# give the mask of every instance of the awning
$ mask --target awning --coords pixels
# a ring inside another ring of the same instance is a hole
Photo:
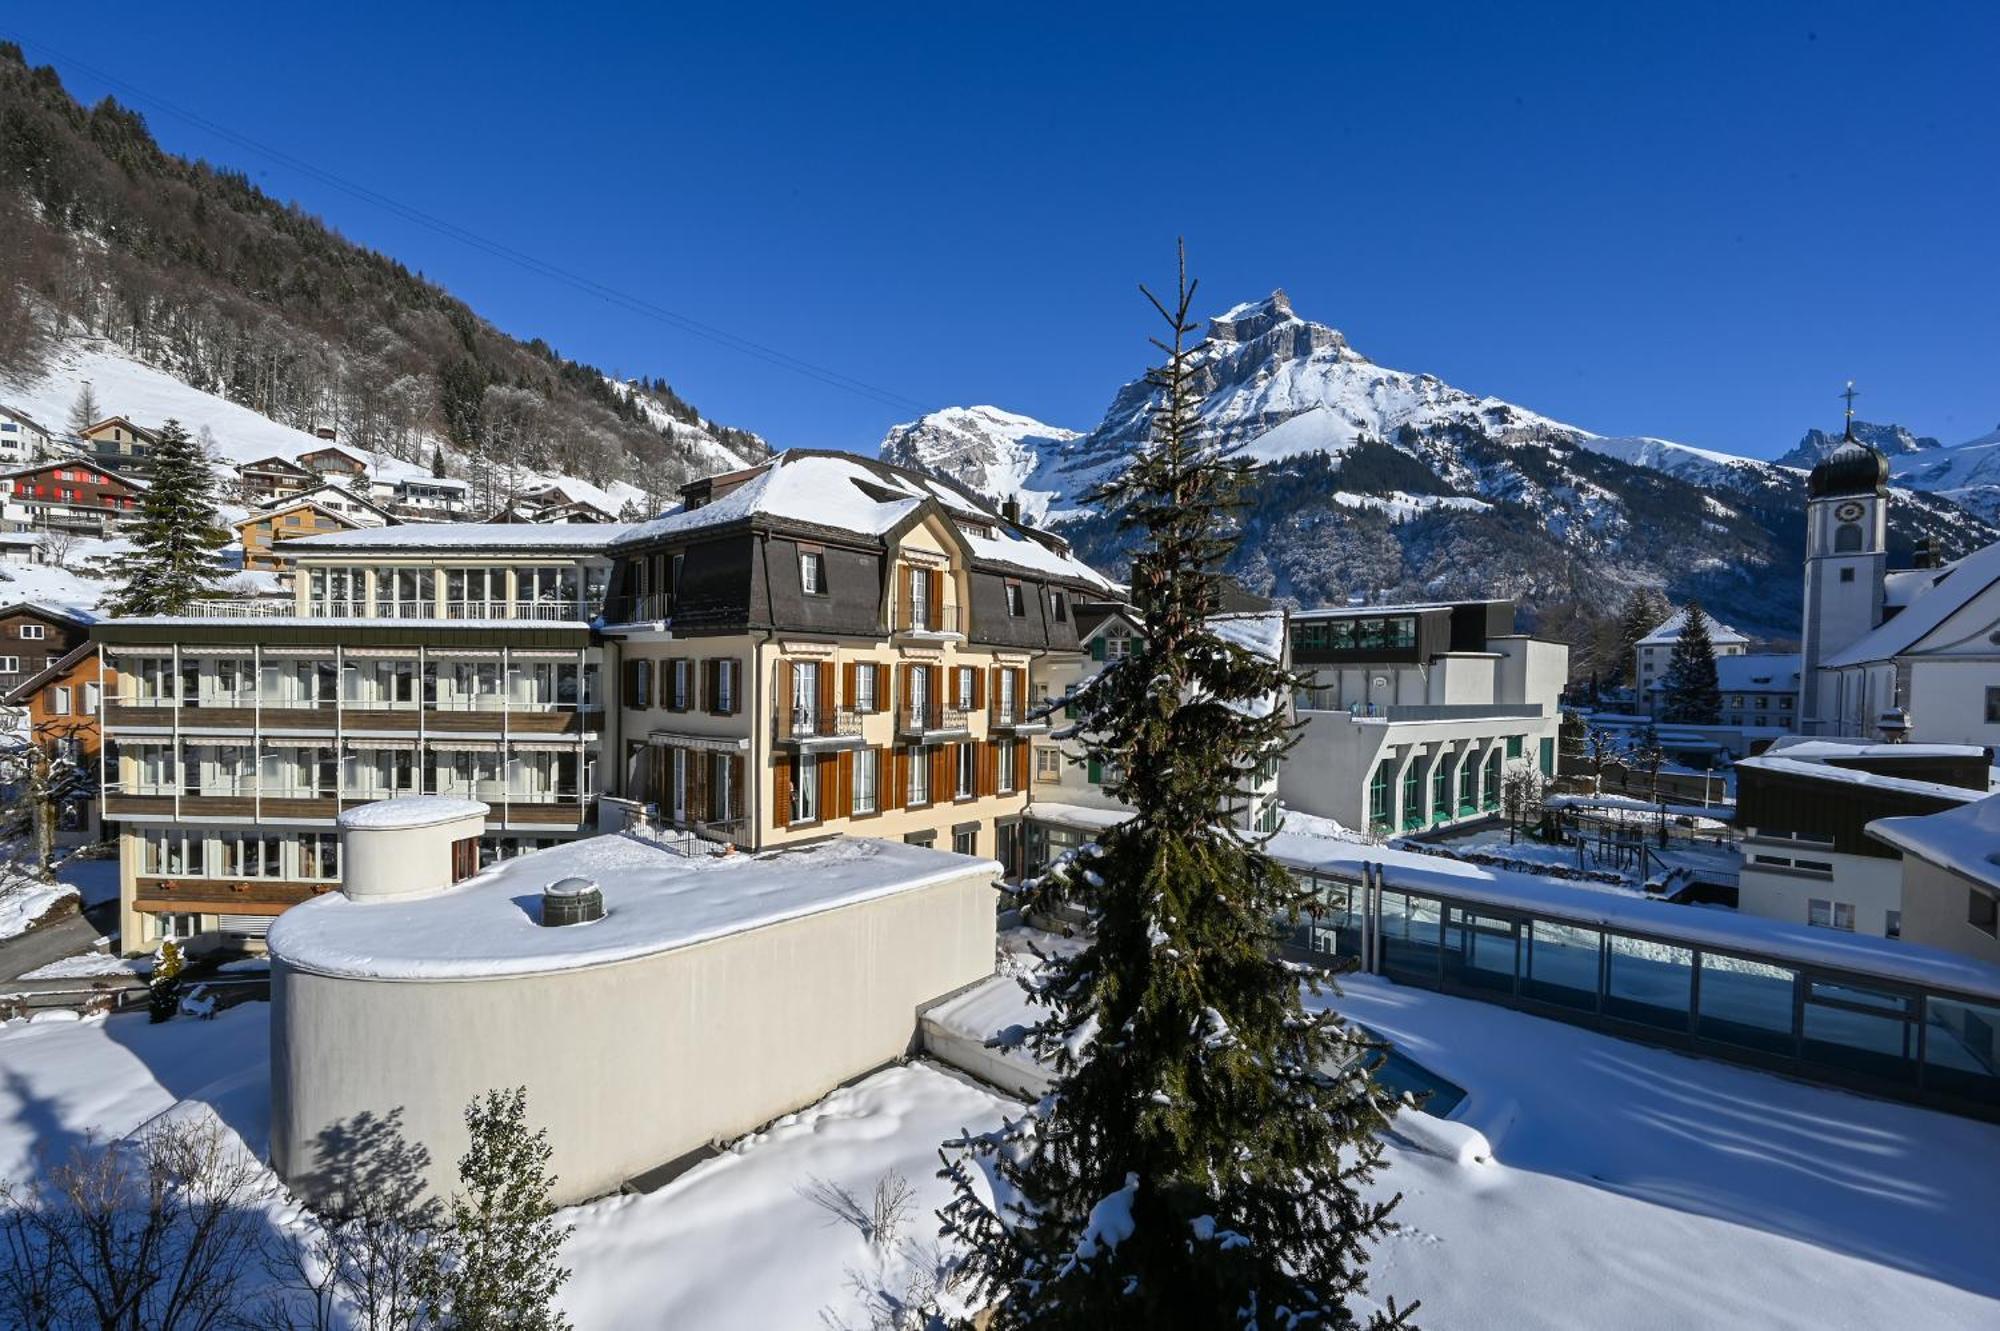
[[[656,746],[715,752],[734,753],[747,752],[749,745],[748,737],[723,737],[659,731],[652,731],[648,738],[649,743]]]

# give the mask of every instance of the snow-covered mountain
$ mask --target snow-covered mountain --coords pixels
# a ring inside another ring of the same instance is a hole
[[[1877,424],[1855,419],[1851,426],[1854,436],[1894,460],[1907,455],[1925,453],[1944,448],[1941,441],[1933,437],[1917,436],[1900,424]],[[1844,442],[1844,433],[1815,429],[1807,431],[1797,446],[1777,459],[1780,464],[1809,469]]]
[[[1038,524],[1047,517],[1051,500],[1060,492],[1042,487],[1037,475],[1046,457],[1054,456],[1063,446],[1081,437],[1080,433],[991,406],[950,407],[889,429],[879,448],[880,456],[886,461],[960,479],[988,497],[1018,499],[1025,517]]]
[[[1255,486],[1234,571],[1254,588],[1308,605],[1338,602],[1356,594],[1382,597],[1509,594],[1532,607],[1605,602],[1630,583],[1667,581],[1674,595],[1701,594],[1716,612],[1774,637],[1795,632],[1805,470],[1655,438],[1602,436],[1495,397],[1469,393],[1428,374],[1390,369],[1368,360],[1337,329],[1301,318],[1281,290],[1215,317],[1196,356],[1202,429],[1266,464]],[[1095,430],[1063,440],[1021,439],[996,468],[997,448],[917,447],[892,430],[884,456],[944,472],[997,500],[1017,492],[1074,540],[1078,551],[1110,569],[1123,556],[1115,523],[1083,506],[1079,498],[1123,468],[1147,438],[1155,391],[1140,377],[1121,387]],[[1995,537],[1992,528],[1948,504],[1908,493],[1897,507],[1891,542],[1906,548],[1918,533],[1936,536],[1953,553]]]
[[[2000,426],[1992,431],[1955,446],[1890,457],[1892,480],[1899,485],[1936,494],[1953,502],[1993,524],[2000,525]]]

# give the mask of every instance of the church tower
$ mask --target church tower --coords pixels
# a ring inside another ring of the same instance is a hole
[[[1881,453],[1853,437],[1853,385],[1848,385],[1847,425],[1842,443],[1816,465],[1808,477],[1799,726],[1804,734],[1838,734],[1841,727],[1836,707],[1820,677],[1819,662],[1866,635],[1883,621],[1885,577],[1888,461]]]

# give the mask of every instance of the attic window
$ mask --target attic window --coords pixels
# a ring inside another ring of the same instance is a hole
[[[957,524],[959,528],[964,534],[992,540],[995,534],[992,527],[984,524],[961,520]]]
[[[1005,585],[1007,612],[1010,617],[1025,617],[1025,599],[1022,585],[1017,581],[1009,580]]]
[[[1068,621],[1068,605],[1067,594],[1060,590],[1051,590],[1052,611],[1054,620],[1059,623]]]
[[[805,595],[826,595],[824,556],[822,551],[802,549],[799,555],[801,588]]]

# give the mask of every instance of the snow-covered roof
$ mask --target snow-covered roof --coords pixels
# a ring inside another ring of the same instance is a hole
[[[1891,659],[1913,647],[2000,578],[2000,542],[1995,542],[1961,559],[1927,589],[1913,596],[1904,610],[1852,644],[1824,659],[1822,666],[1841,667]]]
[[[490,811],[489,805],[477,800],[439,795],[412,795],[381,800],[341,811],[336,820],[339,828],[375,830],[425,827],[472,817],[484,818]]]
[[[468,523],[413,523],[294,538],[286,542],[288,552],[307,554],[340,553],[388,553],[400,550],[423,552],[440,549],[494,551],[526,550],[547,552],[602,553],[634,529],[622,524]]]
[[[1986,885],[2000,889],[2000,794],[1953,809],[1928,815],[1885,818],[1869,823],[1866,829],[1871,836],[1902,851]]]
[[[636,836],[590,837],[505,862],[445,891],[418,896],[359,901],[334,892],[293,907],[274,922],[267,940],[274,956],[295,967],[329,975],[396,980],[440,980],[535,974],[628,960],[698,944],[715,938],[944,883],[971,873],[1000,872],[996,863],[897,842],[845,837],[806,847],[751,854],[686,856]],[[545,885],[570,876],[595,880],[602,893],[606,914],[598,921],[559,928],[543,927],[531,911]]]
[[[1801,661],[1799,653],[1748,653],[1717,657],[1715,663],[1719,687],[1725,692],[1792,691],[1797,688]]]
[[[982,500],[949,483],[885,463],[848,454],[796,450],[775,456],[748,479],[719,497],[692,509],[681,503],[657,517],[626,529],[624,540],[635,542],[660,540],[755,517],[763,517],[880,538],[892,531],[927,501],[984,525],[993,535],[958,528],[974,559],[1110,589],[1108,581],[1076,557],[1015,531]]]
[[[1885,761],[1954,758],[1984,762],[1987,750],[1976,746],[1945,744],[1886,744],[1791,736],[1779,739],[1762,754],[1737,760],[1736,767],[1811,778],[1957,802],[1969,802],[1982,798],[1987,792],[1919,778],[1884,775],[1839,763],[1861,760]]]
[[[1687,620],[1687,609],[1678,610],[1639,641],[1641,645],[1670,645],[1678,642]],[[1715,645],[1748,643],[1749,639],[1720,621],[1705,615],[1708,625],[1710,641]]]
[[[33,612],[85,627],[98,622],[99,616],[93,611],[73,606],[38,600],[24,600],[0,606],[0,617],[23,612]]]
[[[1212,616],[1206,625],[1220,637],[1270,661],[1281,661],[1284,649],[1286,617],[1283,611],[1271,611],[1238,613]]]
[[[1297,610],[1290,613],[1293,620],[1307,620],[1353,618],[1447,610],[1470,605],[1511,604],[1510,598],[1475,598],[1457,601],[1389,604],[1369,604]]]

